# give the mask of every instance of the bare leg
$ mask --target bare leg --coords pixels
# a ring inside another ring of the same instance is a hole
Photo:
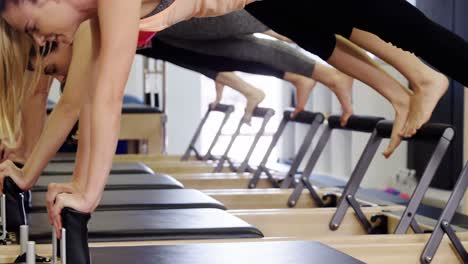
[[[247,104],[245,110],[244,121],[248,124],[250,124],[252,114],[255,108],[263,101],[265,97],[265,93],[261,90],[251,85],[244,81],[235,74],[231,72],[223,72],[218,74],[218,75],[215,81],[221,85],[226,85],[239,92],[245,96],[247,100]]]
[[[414,95],[411,98],[410,111],[405,125],[400,134],[401,136],[408,137],[413,136],[424,123],[428,122],[436,106],[440,99],[446,92],[449,84],[447,77],[429,67],[413,54],[396,47],[391,44],[384,41],[377,36],[371,33],[357,29],[354,29],[350,38],[353,42],[379,57],[383,60],[392,65],[406,77],[414,91]]]
[[[216,100],[211,103],[211,108],[214,109],[218,103],[222,100],[223,93],[225,85],[215,80]]]
[[[284,80],[290,82],[295,86],[296,90],[296,107],[293,113],[292,112],[292,117],[296,116],[299,112],[304,111],[306,105],[312,91],[315,87],[317,83],[316,81],[310,78],[290,72],[286,72],[283,78]]]
[[[395,111],[395,120],[391,140],[387,149],[383,154],[388,158],[401,143],[401,137],[397,134],[402,128],[406,120],[409,109],[409,104],[411,92],[400,83],[375,64],[375,62],[359,49],[349,43],[338,38],[337,45],[332,55],[328,61],[333,66],[347,74],[365,83],[375,90],[390,102]]]
[[[337,97],[342,107],[342,112],[341,125],[345,126],[349,118],[353,113],[352,98],[352,94],[353,78],[333,68],[317,63],[313,73],[312,78],[322,83],[328,87]]]

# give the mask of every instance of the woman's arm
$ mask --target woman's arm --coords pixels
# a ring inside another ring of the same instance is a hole
[[[98,51],[95,55],[97,59],[93,77],[93,85],[91,93],[91,104],[83,107],[90,107],[91,111],[90,129],[91,145],[87,184],[84,192],[81,197],[76,196],[72,198],[77,200],[62,203],[57,197],[55,212],[58,216],[63,206],[69,206],[79,211],[90,212],[97,206],[108,177],[111,168],[120,129],[120,121],[123,96],[128,77],[135,53],[139,26],[139,18],[141,5],[140,1],[98,1],[98,20],[90,21],[93,32],[93,51]]]
[[[100,46],[95,79],[95,84],[91,104],[91,148],[89,168],[88,173],[89,177],[85,194],[88,210],[92,211],[97,206],[109,174],[118,139],[120,128],[121,111],[124,92],[135,53],[139,28],[141,1],[110,1],[100,0],[98,6],[100,37]],[[118,24],[118,30],[115,29]]]
[[[19,158],[22,158],[24,163],[28,159],[39,139],[45,125],[47,118],[47,104],[48,96],[52,83],[52,77],[43,75],[40,79],[38,84],[32,92],[26,96],[22,103],[21,118],[21,127],[22,141],[20,155],[15,155]]]
[[[94,52],[98,50],[96,66],[94,70],[91,104],[82,106],[91,108],[90,133],[91,147],[90,152],[87,184],[83,193],[62,193],[56,196],[54,207],[49,210],[49,216],[52,220],[59,237],[61,236],[60,230],[62,226],[60,214],[63,207],[69,207],[82,212],[92,212],[97,206],[101,197],[111,168],[120,129],[121,110],[124,91],[135,54],[139,27],[141,1],[112,1],[100,0],[98,4],[98,21],[92,19],[93,41]]]

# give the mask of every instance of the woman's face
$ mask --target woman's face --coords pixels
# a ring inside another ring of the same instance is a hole
[[[75,33],[81,23],[82,15],[69,1],[63,0],[20,0],[16,3],[13,1],[7,1],[6,7],[2,16],[10,25],[18,30],[26,32],[32,36],[39,45],[44,45],[46,41],[54,41],[71,44]]]
[[[52,76],[57,79],[62,81],[66,79],[71,61],[72,57],[72,46],[66,44],[58,43],[53,43],[51,44],[49,43],[45,46],[48,50],[47,54],[43,56],[42,60],[43,70],[43,74]],[[34,65],[33,61],[31,61],[30,65]]]

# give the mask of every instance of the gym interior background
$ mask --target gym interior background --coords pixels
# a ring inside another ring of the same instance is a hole
[[[209,104],[215,97],[214,83],[201,75],[168,63],[157,62],[137,55],[135,59],[127,87],[126,94],[160,107],[168,117],[165,126],[165,153],[170,154],[183,154],[190,140]],[[395,188],[410,193],[416,184],[415,172],[409,169],[410,152],[407,143],[403,144],[388,161],[381,155],[376,156],[363,183],[363,187],[379,189]],[[342,180],[347,180],[368,139],[369,135],[337,131],[321,157],[316,169],[318,173],[332,176]],[[267,93],[266,99],[260,106],[272,107],[277,113],[281,113],[286,107],[291,106],[293,95],[293,88],[287,83],[272,77],[257,76],[246,74],[241,74],[244,79]],[[355,80],[353,95],[354,110],[356,114],[371,114],[389,119],[393,119],[393,111],[390,105],[380,96],[360,82]],[[307,130],[297,125],[288,128],[281,142],[272,157],[287,164],[297,151]],[[321,112],[327,114],[340,112],[339,102],[324,85],[318,84],[309,100],[306,110]],[[425,6],[421,9],[431,11],[429,15],[436,20],[441,16],[440,12],[452,12],[459,0],[440,1],[426,0],[422,1],[410,0],[412,4]],[[241,119],[245,100],[240,94],[228,88],[224,92],[224,103],[236,105],[236,111],[233,118]],[[438,188],[431,188],[426,197],[425,203],[436,206],[442,206],[448,198],[449,192]],[[468,160],[468,92],[464,91],[464,131],[459,137],[464,137],[463,151],[464,161]],[[226,127],[215,154],[220,154],[236,127],[237,122],[231,122]],[[240,140],[247,142],[253,139],[253,132],[257,131],[260,123],[254,119],[250,128],[244,126]],[[268,144],[261,144],[269,141],[272,137],[263,137],[251,161],[258,164]],[[214,134],[205,129],[198,143],[200,150],[206,151]],[[280,122],[281,114],[277,114],[267,128],[267,135],[272,136]],[[387,70],[396,78],[406,84],[406,80],[390,66],[378,59],[381,66]],[[236,144],[231,152],[235,155],[244,155],[246,150],[242,148],[242,144]],[[50,99],[56,102],[59,95],[58,85],[55,85]],[[210,120],[208,127],[216,127],[221,120],[221,116]],[[445,6],[444,10],[435,11],[430,8],[431,4]],[[377,153],[382,153],[386,145],[384,141]],[[468,212],[468,200],[461,208],[465,208],[464,212]],[[447,19],[446,13],[443,19]],[[464,32],[466,37],[468,32]]]

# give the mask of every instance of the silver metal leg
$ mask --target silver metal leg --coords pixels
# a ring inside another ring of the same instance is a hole
[[[405,234],[413,221],[416,214],[418,208],[422,201],[439,166],[449,146],[451,141],[443,137],[439,141],[429,162],[428,163],[426,168],[406,208],[394,233],[397,234]]]
[[[430,263],[433,259],[438,249],[445,233],[448,235],[457,252],[460,256],[464,263],[468,263],[468,254],[466,250],[460,242],[456,235],[450,227],[450,223],[452,220],[460,203],[463,198],[468,186],[468,162],[464,168],[445,207],[423,251],[421,258],[421,263]]]
[[[338,204],[337,209],[330,223],[330,230],[337,230],[341,224],[345,216],[347,211],[350,206],[349,200],[354,199],[356,194],[363,179],[380,145],[382,138],[378,136],[374,130],[352,174],[350,179],[347,184],[342,194],[342,197],[346,197],[348,199],[341,199]]]

